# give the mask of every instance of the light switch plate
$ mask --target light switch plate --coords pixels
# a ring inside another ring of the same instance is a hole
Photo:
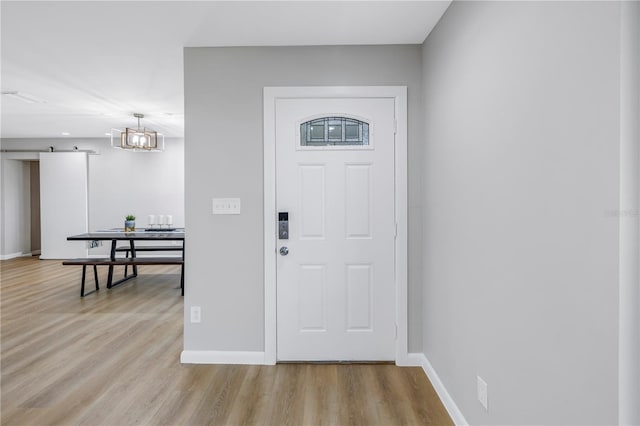
[[[213,208],[212,212],[214,215],[227,214],[240,214],[241,210],[241,202],[240,198],[213,198]]]

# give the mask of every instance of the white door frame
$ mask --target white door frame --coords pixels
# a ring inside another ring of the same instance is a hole
[[[395,150],[395,216],[397,227],[397,234],[395,242],[395,280],[397,336],[396,340],[395,361],[397,365],[408,365],[408,245],[407,144],[407,86],[326,86],[324,87],[264,87],[264,167],[263,171],[264,189],[264,311],[265,328],[264,333],[265,364],[272,365],[277,361],[277,311],[276,264],[277,260],[276,185],[276,170],[275,107],[277,99],[314,98],[394,98],[396,121]]]

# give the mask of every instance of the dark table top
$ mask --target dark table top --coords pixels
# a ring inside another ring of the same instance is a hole
[[[148,231],[140,230],[133,232],[125,232],[122,230],[115,230],[97,231],[85,233],[67,237],[67,240],[72,241],[110,240],[184,240],[185,236],[184,228],[179,228],[175,231]]]

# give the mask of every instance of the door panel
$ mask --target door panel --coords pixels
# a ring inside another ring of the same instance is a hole
[[[278,240],[278,249],[287,246],[289,254],[277,257],[277,359],[285,360],[393,360],[395,355],[395,312],[394,249],[395,228],[394,199],[394,100],[385,98],[345,99],[277,99],[276,104],[276,203],[278,212],[287,212],[289,219],[289,239]],[[350,138],[362,142],[362,135],[368,136],[368,145],[323,146],[317,142],[323,135],[334,141],[340,139],[341,129],[336,126],[345,121],[343,142]],[[329,119],[323,121],[320,117],[356,117],[368,125],[357,130],[349,120]],[[301,135],[301,124],[312,119],[317,123],[327,123],[324,131],[307,126]],[[312,145],[301,146],[305,135],[315,138]]]
[[[372,238],[371,231],[371,219],[372,215],[371,194],[372,189],[371,184],[371,174],[372,164],[347,164],[345,167],[345,181],[346,186],[345,197],[346,229],[346,238]]]
[[[326,332],[327,328],[327,303],[326,292],[327,288],[326,265],[300,265],[299,276],[296,284],[298,285],[298,317],[299,331],[303,332],[307,331]]]
[[[86,243],[81,241],[66,241],[67,236],[88,232],[88,162],[86,153],[72,152],[64,153],[40,153],[40,196],[41,204],[40,208],[41,218],[41,259],[62,259],[86,257],[88,252]]]
[[[347,331],[372,331],[373,327],[373,292],[372,283],[373,279],[372,272],[372,265],[347,265],[347,275],[346,279],[347,287]]]

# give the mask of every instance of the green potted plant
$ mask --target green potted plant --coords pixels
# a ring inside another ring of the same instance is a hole
[[[135,230],[135,216],[133,215],[127,215],[125,219],[124,227],[124,231],[127,232],[134,232]]]

